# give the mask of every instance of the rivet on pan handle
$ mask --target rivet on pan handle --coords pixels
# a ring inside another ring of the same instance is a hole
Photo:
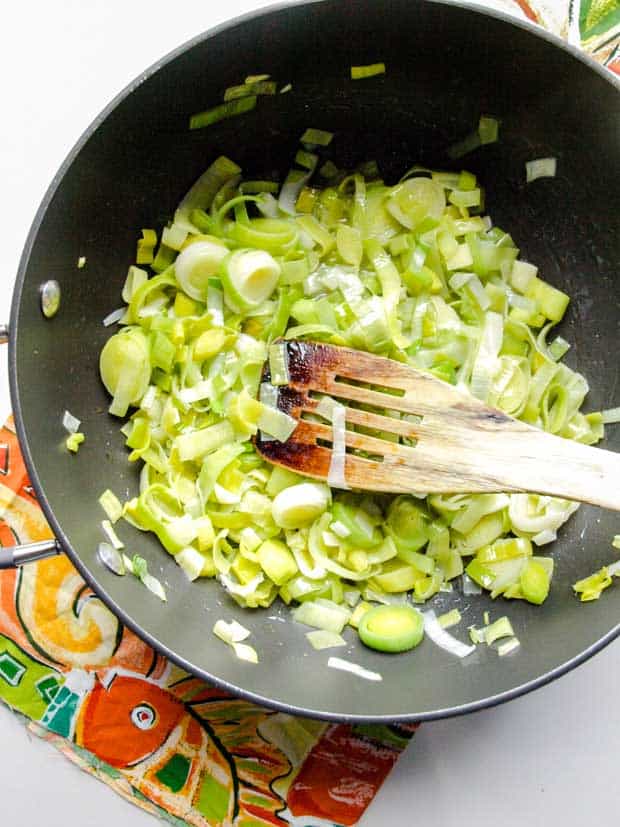
[[[0,548],[0,570],[14,568],[52,556],[62,553],[62,548],[59,542],[54,539],[19,545]]]

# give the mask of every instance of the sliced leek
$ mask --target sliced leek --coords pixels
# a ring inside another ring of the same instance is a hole
[[[584,378],[561,362],[570,345],[550,331],[565,315],[569,296],[547,281],[534,264],[521,259],[514,239],[484,215],[484,184],[471,173],[411,168],[396,184],[385,183],[374,161],[350,173],[319,157],[334,136],[321,128],[302,133],[301,148],[283,185],[258,178],[243,181],[240,166],[221,155],[187,192],[162,232],[144,230],[136,266],[130,265],[121,296],[127,305],[110,316],[123,327],[109,338],[100,356],[101,378],[112,399],[111,414],[129,418],[123,427],[131,461],[141,466],[139,495],[122,504],[107,491],[100,502],[111,522],[123,517],[137,529],[153,532],[190,579],[215,576],[233,601],[250,608],[268,606],[279,596],[292,607],[298,621],[323,631],[309,638],[322,647],[348,624],[383,638],[390,620],[411,610],[461,582],[465,595],[484,588],[493,596],[543,603],[550,588],[554,559],[536,554],[536,547],[551,543],[577,506],[572,502],[529,494],[373,496],[346,491],[347,428],[344,406],[327,396],[317,400],[313,413],[332,428],[328,486],[266,464],[253,448],[253,436],[286,442],[299,423],[283,410],[292,369],[281,340],[309,337],[381,354],[428,372],[539,428],[592,445],[602,437],[605,424],[618,421],[617,407],[585,415],[580,411],[589,388]],[[193,122],[198,127],[253,105],[256,94],[275,91],[268,78],[256,77],[227,92],[229,101]],[[424,612],[428,636],[462,657],[471,650],[444,630],[459,620],[453,612],[439,618]],[[476,131],[455,148],[460,153],[497,140],[497,120],[481,117]],[[575,585],[582,600],[596,599],[616,572],[613,565]],[[127,558],[126,568],[147,578],[144,564]],[[372,613],[381,604],[384,626],[376,626]],[[367,78],[384,67],[360,68],[358,75]],[[67,420],[66,427],[77,438],[79,423]],[[515,646],[513,636],[500,642],[503,651]],[[250,648],[236,654],[252,659]]]

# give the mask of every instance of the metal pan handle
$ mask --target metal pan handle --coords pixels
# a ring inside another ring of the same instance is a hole
[[[5,547],[0,548],[0,570],[14,568],[52,556],[62,553],[63,550],[59,542],[55,539],[40,541],[27,544]]]
[[[0,547],[0,570],[14,568],[52,556],[62,553],[63,549],[56,539],[42,541],[20,545],[5,547]],[[9,328],[7,324],[0,323],[0,345],[8,343],[9,333]]]

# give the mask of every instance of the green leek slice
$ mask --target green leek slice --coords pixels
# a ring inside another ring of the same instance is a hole
[[[358,631],[360,638],[364,644],[371,648],[386,652],[402,652],[412,649],[422,641],[424,634],[424,621],[420,612],[410,606],[404,605],[393,605],[391,606],[377,606],[364,613],[359,623]]]

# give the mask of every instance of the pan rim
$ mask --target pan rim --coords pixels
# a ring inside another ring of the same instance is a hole
[[[83,132],[65,158],[49,185],[33,219],[18,266],[11,306],[9,329],[9,386],[15,426],[25,464],[40,505],[46,518],[67,555],[87,583],[119,620],[139,637],[180,668],[234,695],[262,706],[283,712],[332,722],[357,723],[381,723],[392,722],[413,723],[454,717],[492,707],[529,693],[550,683],[588,660],[620,635],[620,623],[581,652],[544,674],[497,694],[456,706],[416,713],[375,715],[343,714],[307,708],[271,699],[218,677],[195,665],[163,644],[131,618],[102,587],[71,545],[51,507],[37,473],[23,419],[17,376],[17,354],[18,318],[25,278],[34,243],[49,206],[70,167],[87,142],[111,113],[145,81],[165,66],[196,45],[238,25],[299,6],[310,6],[327,0],[306,0],[302,2],[287,2],[272,4],[221,23],[188,40],[163,56],[125,86],[101,111]],[[424,0],[423,4],[455,7],[484,18],[490,17],[528,32],[565,52],[596,73],[620,93],[620,79],[575,47],[530,21],[518,19],[503,11],[485,8],[473,2],[452,2],[448,0]]]

